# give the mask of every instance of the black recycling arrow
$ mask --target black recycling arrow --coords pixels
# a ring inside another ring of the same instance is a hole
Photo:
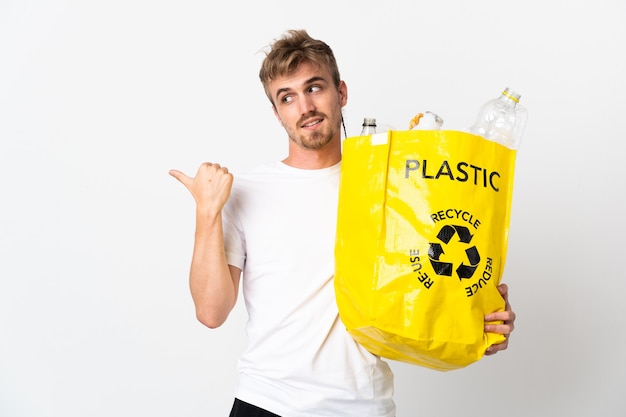
[[[462,263],[456,270],[458,276],[460,280],[465,279],[469,279],[474,273],[480,261],[480,256],[476,247],[474,246],[465,250],[470,265],[466,265]]]
[[[438,239],[446,244],[448,244],[450,240],[454,235],[455,233],[455,228],[456,227],[448,225],[444,225],[440,231],[437,236]]]
[[[467,243],[469,244],[473,237],[468,228],[463,226],[453,226],[456,230],[456,231],[459,236],[459,238],[460,242]]]
[[[467,254],[468,260],[472,266],[477,266],[481,259],[477,249],[475,246],[473,246],[465,250],[466,254]]]
[[[440,243],[430,243],[428,254],[429,258],[438,261],[441,255],[445,253]]]
[[[434,271],[437,275],[452,276],[452,270],[453,266],[452,263],[442,262],[437,261],[430,259],[430,261]]]
[[[459,241],[463,243],[468,243],[472,240],[473,236],[468,228],[464,226],[454,225],[444,225],[436,237],[440,240],[447,245],[456,232],[459,237]]]
[[[439,261],[440,256],[445,253],[440,243],[430,243],[428,254],[431,264],[436,274],[440,275],[451,276],[453,267],[452,263],[444,262]]]

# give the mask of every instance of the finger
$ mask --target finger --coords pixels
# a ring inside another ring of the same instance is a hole
[[[171,169],[168,174],[175,178],[188,188],[190,183],[192,179],[182,172],[177,170]]]
[[[504,301],[508,301],[508,285],[506,284],[499,284],[497,288],[502,297],[506,300]]]
[[[512,311],[510,310],[502,310],[504,311],[499,311],[490,313],[485,315],[485,321],[487,322],[498,321],[504,321],[511,320],[512,318]]]
[[[494,344],[488,347],[485,352],[485,355],[489,356],[495,354],[500,351],[508,348],[508,339],[500,343]]]
[[[222,166],[218,163],[205,162],[201,164],[198,170],[197,175],[198,178],[202,178],[206,175],[213,175],[213,173],[221,173],[228,174],[229,172],[227,168]]]
[[[486,332],[502,334],[507,335],[511,334],[515,328],[514,324],[514,320],[505,320],[495,323],[493,322],[485,324],[484,328]]]
[[[226,174],[228,174],[229,173],[228,168],[217,163],[215,163],[211,166],[217,171],[221,171]]]
[[[221,168],[222,168],[220,164],[215,162],[210,162],[206,161],[208,162],[203,162],[200,167],[211,168],[215,170],[219,170]]]
[[[197,176],[200,178],[204,178],[205,174],[209,176],[209,182],[213,176],[217,175],[218,177],[223,175],[232,176],[227,167],[222,166],[218,163],[213,163],[205,162],[202,167],[203,168],[202,173],[200,169]]]
[[[515,316],[511,308],[511,306],[508,300],[508,286],[505,284],[501,284],[496,287],[503,298],[505,302],[505,311],[493,312],[485,315],[485,321],[496,321],[500,320],[504,321],[509,320],[515,320]]]
[[[509,323],[505,323],[503,324],[486,324],[484,327],[484,331],[488,333],[502,334],[503,335],[507,337],[511,334],[514,329],[514,328],[513,324]]]

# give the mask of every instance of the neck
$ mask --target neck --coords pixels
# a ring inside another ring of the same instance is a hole
[[[290,141],[289,146],[289,155],[282,162],[292,167],[302,169],[318,169],[327,168],[336,165],[341,159],[341,144],[340,140],[334,140],[322,148],[314,150],[301,148],[300,146]]]

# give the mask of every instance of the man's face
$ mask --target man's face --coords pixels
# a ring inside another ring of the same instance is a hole
[[[274,105],[275,115],[286,130],[290,139],[299,146],[305,149],[315,150],[320,149],[333,140],[340,141],[341,112],[341,108],[347,103],[347,88],[342,80],[338,90],[332,81],[331,75],[327,68],[318,68],[309,62],[303,62],[293,74],[277,78],[269,83],[269,89]]]

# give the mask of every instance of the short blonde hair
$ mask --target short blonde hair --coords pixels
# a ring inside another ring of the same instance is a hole
[[[288,30],[285,35],[274,42],[266,53],[266,57],[263,61],[259,74],[260,79],[262,83],[266,94],[273,106],[274,104],[273,100],[268,90],[268,86],[271,81],[279,77],[291,74],[304,62],[310,62],[320,67],[328,67],[334,83],[338,89],[341,80],[337,64],[332,49],[323,41],[314,39],[304,30]]]

